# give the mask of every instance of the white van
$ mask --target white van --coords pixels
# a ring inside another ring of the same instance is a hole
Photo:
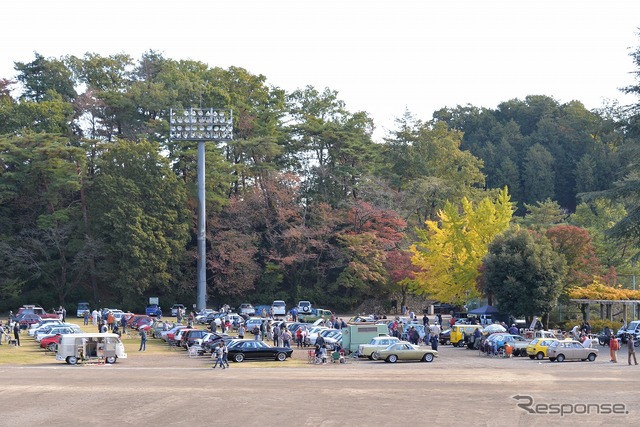
[[[272,311],[272,315],[276,316],[278,315],[282,316],[286,315],[286,305],[284,301],[280,300],[274,300],[271,307]]]
[[[90,361],[103,361],[107,363],[112,364],[116,362],[118,358],[127,358],[124,345],[117,334],[109,333],[84,333],[78,334],[61,335],[56,356],[56,360],[65,361],[67,364],[74,365],[79,362]]]

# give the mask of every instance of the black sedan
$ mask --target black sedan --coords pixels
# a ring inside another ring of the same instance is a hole
[[[241,362],[244,360],[254,360],[263,359],[283,361],[291,357],[293,351],[291,348],[279,347],[271,347],[262,341],[258,340],[242,339],[244,340],[233,340],[228,346],[228,358],[236,362]]]

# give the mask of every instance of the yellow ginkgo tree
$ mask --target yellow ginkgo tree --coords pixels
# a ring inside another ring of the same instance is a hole
[[[506,230],[509,226],[514,210],[507,188],[499,191],[494,201],[486,197],[475,206],[472,202],[463,197],[460,207],[448,202],[439,213],[439,221],[425,221],[426,229],[418,231],[419,240],[412,245],[411,250],[413,254],[412,263],[419,268],[411,287],[415,293],[428,296],[438,301],[464,305],[468,299],[479,297],[479,292],[476,283],[482,259],[488,250],[488,246],[495,236]]]

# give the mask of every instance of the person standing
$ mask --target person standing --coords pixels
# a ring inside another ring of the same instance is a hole
[[[290,343],[290,342],[292,338],[292,334],[288,329],[284,328],[283,331],[282,335],[283,347],[287,348],[291,348]]]
[[[146,345],[147,337],[146,333],[145,328],[141,328],[140,331],[141,340],[140,345],[139,351],[146,351]]]
[[[639,365],[638,364],[636,357],[634,345],[635,344],[635,340],[633,335],[629,335],[628,342],[627,340],[628,354],[628,364],[631,365],[631,360],[632,356],[635,364],[635,365]]]
[[[272,332],[273,334],[273,338],[274,346],[277,347],[279,343],[279,339],[280,331],[279,327],[276,324],[273,328]]]
[[[89,321],[90,314],[88,310],[86,310],[83,312],[84,324],[85,326],[88,325],[88,321]]]
[[[3,341],[2,339],[5,332],[1,321],[0,322],[0,345],[2,345],[2,341]]]
[[[122,332],[122,334],[126,334],[127,318],[125,315],[122,315],[120,319],[121,326]]]
[[[13,330],[14,334],[14,338],[17,346],[20,346],[20,326],[18,321],[15,321],[14,324]]]
[[[66,321],[66,317],[67,311],[66,313],[66,308],[62,307],[61,306],[62,322],[65,323]]]
[[[237,331],[239,340],[240,339],[244,339],[245,332],[245,328],[243,324],[240,324]]]
[[[95,326],[97,325],[98,321],[98,312],[95,308],[92,312],[92,325]]]
[[[611,358],[610,362],[615,363],[617,363],[617,352],[619,349],[619,345],[620,345],[618,340],[616,337],[612,337],[609,343],[610,351],[610,358]]]

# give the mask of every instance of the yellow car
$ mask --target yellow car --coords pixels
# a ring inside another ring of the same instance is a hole
[[[547,352],[549,345],[553,342],[558,340],[554,338],[534,338],[529,344],[526,349],[527,353],[530,359],[534,359],[541,360],[547,356]]]

